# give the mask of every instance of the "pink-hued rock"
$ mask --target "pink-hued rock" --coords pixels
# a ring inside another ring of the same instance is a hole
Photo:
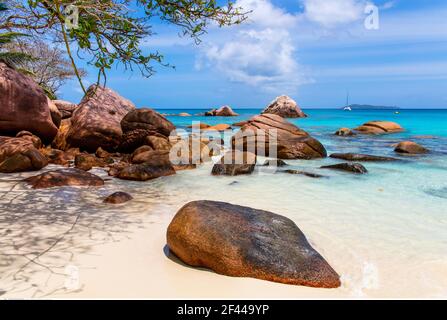
[[[214,109],[205,113],[205,116],[218,116],[227,117],[238,116],[238,114],[234,112],[230,106],[223,106],[217,109]]]
[[[319,253],[311,246],[303,233],[293,221],[283,216],[271,212],[215,201],[193,201],[182,207],[177,213],[169,225],[167,232],[167,243],[170,250],[182,261],[191,266],[208,268],[219,274],[237,277],[248,277],[288,284],[324,288],[336,288],[341,285],[339,275]]]
[[[265,156],[275,156],[270,154],[270,148],[276,149],[276,157],[280,159],[313,159],[326,157],[327,153],[323,145],[316,139],[312,137],[305,131],[292,124],[280,116],[271,114],[262,114],[249,119],[245,125],[232,137],[232,144],[233,148],[256,153],[263,151]],[[276,132],[276,144],[272,137]]]
[[[90,152],[95,152],[99,146],[108,151],[113,150],[119,146],[123,132],[121,128],[121,121],[127,113],[135,109],[134,103],[122,97],[110,89],[99,86],[92,85],[88,90],[78,107],[73,113],[71,120],[71,125],[66,139],[67,143],[70,147],[78,147],[82,150],[86,150]]]
[[[274,114],[280,116],[284,118],[303,118],[308,116],[300,109],[298,105],[294,100],[287,96],[283,95],[278,97],[273,101],[263,110],[262,114]]]
[[[50,109],[49,101],[43,90],[29,77],[13,69],[0,61],[0,134],[10,136],[14,136],[19,132],[25,130],[37,135],[44,143],[50,143],[57,134],[57,128],[52,119]]]
[[[0,137],[0,172],[7,173],[39,170],[48,164],[47,158],[37,149],[41,147],[41,142],[39,138],[30,134],[23,134],[26,132],[18,133],[19,137]]]
[[[404,129],[398,124],[394,122],[388,121],[370,121],[354,129],[357,133],[363,134],[367,134],[376,135],[385,134],[396,133],[404,131]]]

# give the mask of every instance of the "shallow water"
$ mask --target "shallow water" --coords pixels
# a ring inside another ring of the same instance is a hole
[[[311,289],[307,292],[291,286],[284,292],[284,285],[269,284],[271,289],[255,293],[235,290],[234,297],[272,297],[275,288],[279,290],[274,297],[295,298],[317,295],[331,297],[447,297],[447,110],[401,110],[398,116],[392,111],[372,111],[306,110],[310,118],[291,120],[320,140],[330,152],[358,152],[399,157],[405,161],[390,163],[364,163],[370,173],[359,176],[334,171],[317,169],[322,165],[340,162],[334,159],[311,160],[288,160],[289,169],[302,169],[323,174],[329,178],[318,179],[284,173],[269,174],[258,172],[249,176],[227,177],[214,177],[210,175],[212,164],[205,164],[194,170],[179,172],[175,175],[142,183],[116,180],[108,180],[102,188],[65,188],[35,191],[16,181],[33,174],[0,175],[0,294],[5,291],[5,296],[51,296],[65,291],[56,291],[62,280],[56,277],[70,261],[76,261],[78,256],[90,254],[95,246],[105,243],[126,241],[133,238],[136,228],[164,228],[176,211],[186,202],[203,199],[223,201],[272,211],[290,217],[306,235],[312,244],[329,262],[342,277],[342,287],[334,290]],[[333,132],[342,127],[354,127],[370,120],[395,120],[407,129],[404,133],[383,136],[345,138],[333,136]],[[430,155],[406,157],[394,155],[392,144],[407,139],[420,143],[434,151]],[[210,124],[235,122],[246,119],[258,110],[235,110],[242,115],[236,118],[182,117],[168,117],[179,127],[186,127],[193,120],[200,120]],[[130,192],[136,199],[126,204],[114,207],[100,203],[102,198],[116,190]],[[177,277],[189,268],[183,267],[173,269],[165,268],[161,277]],[[164,229],[156,240],[156,253],[161,254],[164,234]],[[219,282],[203,271],[198,271],[197,278]],[[27,264],[30,259],[49,247],[48,253],[39,257],[36,263]],[[227,280],[234,285],[243,284],[243,280]],[[201,297],[211,297],[211,293],[202,292]],[[180,291],[181,282],[172,287]],[[106,176],[99,168],[94,172]],[[167,266],[176,263],[167,259]],[[127,271],[132,272],[132,260]],[[147,249],[146,255],[156,254]],[[227,292],[221,283],[221,292]],[[122,286],[121,291],[131,290]]]

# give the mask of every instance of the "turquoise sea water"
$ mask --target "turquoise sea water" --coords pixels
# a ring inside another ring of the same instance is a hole
[[[148,237],[153,234],[154,246],[139,248],[138,244],[126,257],[129,266],[126,271],[133,272],[132,265],[145,257],[153,257],[139,282],[148,282],[139,298],[151,297],[161,289],[152,284],[150,276],[164,280],[163,289],[172,297],[280,298],[321,297],[365,297],[384,298],[447,297],[447,110],[399,110],[399,114],[387,110],[355,111],[331,110],[305,110],[309,118],[289,120],[322,142],[330,154],[336,152],[357,152],[398,157],[404,161],[384,163],[363,163],[369,172],[360,176],[318,168],[323,165],[341,162],[331,158],[312,160],[287,160],[290,169],[300,169],[327,175],[323,180],[278,172],[271,174],[255,173],[251,175],[232,177],[217,177],[210,175],[213,163],[206,163],[193,170],[180,171],[175,175],[144,182],[125,181],[109,178],[100,168],[92,171],[108,179],[104,187],[83,189],[69,187],[45,190],[31,190],[18,181],[35,173],[0,175],[0,230],[8,230],[0,236],[2,251],[14,254],[0,266],[0,288],[8,292],[10,297],[28,296],[28,292],[38,292],[39,297],[56,289],[38,279],[37,274],[48,273],[48,277],[57,277],[37,264],[27,273],[29,279],[20,283],[9,277],[28,260],[16,258],[17,252],[38,251],[52,243],[53,239],[69,229],[70,233],[46,257],[47,261],[59,266],[65,266],[74,254],[75,259],[90,253],[88,248],[96,241],[103,241],[102,232],[114,240],[124,236],[132,238],[133,234],[126,229],[136,225],[147,228]],[[190,201],[203,199],[229,202],[271,211],[289,217],[300,227],[311,243],[341,275],[342,287],[334,290],[302,288],[259,282],[260,290],[250,291],[244,279],[228,280],[218,275],[211,277],[208,272],[198,270],[193,273],[162,256],[167,224],[180,207]],[[403,133],[378,136],[337,137],[333,133],[342,126],[352,128],[372,120],[396,121],[406,129]],[[186,128],[193,121],[202,121],[211,125],[221,123],[229,124],[247,119],[261,111],[254,109],[236,110],[241,116],[228,118],[195,116],[189,117],[167,116],[178,128]],[[393,145],[404,140],[412,140],[429,148],[433,152],[420,156],[402,156],[394,154]],[[132,194],[134,200],[117,207],[105,206],[100,199],[115,191],[124,191]],[[108,297],[111,288],[87,281],[82,283],[88,292],[96,292],[99,296]],[[89,275],[84,278],[104,278],[105,283],[110,282],[100,270],[80,265],[81,269]],[[121,281],[115,297],[119,297],[120,292],[132,292],[132,282]],[[205,110],[171,110],[157,110],[171,114],[183,112],[198,114]],[[70,226],[79,212],[84,212],[76,228]],[[164,270],[152,275],[152,270]],[[58,283],[63,283],[63,276]]]

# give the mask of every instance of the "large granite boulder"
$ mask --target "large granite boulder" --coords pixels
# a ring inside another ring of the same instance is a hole
[[[165,151],[170,149],[169,136],[175,130],[175,126],[161,114],[149,108],[143,108],[141,109],[133,110],[126,115],[121,122],[122,129],[124,133],[121,141],[120,148],[122,152],[132,153],[136,149],[141,146],[146,145],[150,146],[155,150],[161,150]]]
[[[167,243],[170,251],[186,264],[196,267],[205,267],[223,275],[239,277],[249,277],[289,284],[326,288],[336,288],[340,286],[339,276],[320,254],[311,246],[305,236],[293,221],[285,217],[266,211],[254,209],[222,202],[208,201],[195,201],[187,204],[180,209],[170,224],[167,231]]]
[[[65,119],[70,118],[77,107],[77,105],[73,103],[67,101],[61,100],[53,100],[53,102],[61,114],[62,119]]]
[[[38,150],[41,146],[41,142],[39,138],[30,133],[20,132],[17,137],[0,137],[0,172],[4,173],[8,173],[40,170],[48,164],[47,158]]]
[[[262,150],[266,156],[271,156],[269,149],[276,149],[277,154],[276,157],[280,159],[310,159],[327,157],[327,153],[324,147],[319,141],[312,137],[306,132],[302,130],[278,115],[268,114],[263,114],[252,117],[233,137],[232,142],[233,148],[256,153]],[[276,141],[272,138],[276,132]]]
[[[217,109],[213,109],[209,111],[205,112],[205,116],[214,116],[229,117],[238,116],[238,114],[234,112],[230,106],[223,106]]]
[[[45,143],[50,143],[57,134],[57,128],[51,117],[49,101],[43,90],[29,77],[11,68],[4,63],[0,61],[0,134],[10,136],[14,136],[19,132],[25,130],[30,132],[39,137]]]
[[[226,175],[233,176],[246,174],[250,174],[254,171],[256,164],[256,155],[252,153],[247,152],[243,152],[236,150],[232,150],[223,155],[219,161],[213,166],[212,171],[212,175]]]
[[[424,154],[429,152],[429,150],[422,146],[414,142],[408,141],[403,141],[405,142],[401,142],[396,146],[394,151],[398,153],[405,154]]]
[[[400,125],[394,122],[388,121],[370,121],[354,129],[355,133],[366,134],[378,135],[381,134],[387,134],[394,133],[403,132],[404,130]]]
[[[287,96],[283,95],[278,97],[267,106],[262,112],[262,114],[274,114],[280,116],[284,118],[303,118],[308,116],[300,109],[298,105],[294,100]]]
[[[83,170],[72,168],[67,169],[62,169],[58,170],[50,171],[23,180],[34,189],[39,189],[55,187],[66,186],[100,186],[104,185],[104,181],[99,177]]]
[[[169,151],[152,151],[141,152],[136,156],[140,158],[139,159],[138,164],[132,164],[123,168],[117,175],[118,178],[126,180],[144,181],[154,179],[162,176],[166,176],[175,174],[175,171],[169,158]],[[136,159],[134,158],[131,160],[136,161]]]
[[[154,110],[149,108],[141,108],[133,110],[125,115],[125,117],[121,121],[121,126],[124,133],[137,129],[144,129],[153,131],[161,134],[167,137],[175,130],[175,126],[167,119],[162,115]]]
[[[78,147],[84,151],[95,152],[99,146],[106,150],[113,150],[118,147],[121,141],[122,131],[120,123],[124,116],[135,108],[134,104],[128,100],[122,97],[115,92],[108,88],[92,85],[88,90],[78,107],[74,112],[71,118],[71,125],[67,137],[67,144],[71,147]]]

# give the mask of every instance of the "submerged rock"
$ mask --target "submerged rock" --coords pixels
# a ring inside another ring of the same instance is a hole
[[[387,134],[394,133],[403,132],[404,130],[400,125],[394,122],[388,121],[370,121],[354,129],[357,133],[364,134],[374,134],[372,135]]]
[[[133,198],[130,194],[123,192],[115,192],[104,199],[103,203],[115,204],[119,204],[127,202],[133,199]]]
[[[288,164],[282,160],[280,159],[269,159],[264,162],[263,166],[267,166],[280,167],[288,166]]]
[[[422,146],[414,142],[408,141],[403,141],[405,142],[400,142],[396,147],[394,151],[398,153],[409,154],[424,154],[429,152],[429,150]]]
[[[254,209],[222,202],[208,201],[195,201],[187,204],[180,209],[170,224],[167,231],[167,243],[170,250],[186,264],[196,267],[205,267],[223,275],[239,277],[249,277],[288,284],[325,288],[336,288],[340,286],[340,277],[318,252],[310,245],[305,236],[293,221],[285,217],[266,211]]]
[[[256,155],[252,153],[244,152],[234,150],[228,152],[222,157],[218,163],[214,164],[212,171],[212,175],[226,175],[233,176],[245,174],[250,174],[254,171],[256,164]]]
[[[302,130],[278,115],[268,114],[254,116],[232,137],[232,143],[233,149],[236,149],[253,152],[263,152],[263,155],[272,157],[275,155],[270,155],[270,148],[277,151],[276,157],[280,159],[313,159],[326,157],[327,153],[323,145],[317,140],[312,137],[306,132]],[[276,133],[276,144],[272,136]]]
[[[335,132],[335,135],[340,136],[354,136],[355,134],[351,129],[347,128],[341,128]]]
[[[31,185],[33,189],[38,189],[55,187],[66,186],[100,186],[104,185],[104,181],[99,177],[86,171],[74,168],[68,168],[70,169],[65,169],[50,171],[28,178],[24,180],[27,184]]]
[[[312,172],[308,172],[299,170],[285,170],[281,172],[283,172],[291,174],[303,175],[308,177],[315,178],[326,178],[326,176],[318,174]]]
[[[135,109],[134,103],[122,97],[115,92],[108,88],[92,85],[89,89],[71,118],[71,125],[66,139],[68,144],[72,147],[78,147],[83,150],[94,152],[100,147],[109,151],[115,149],[121,142],[122,131],[120,122],[126,114]]]
[[[398,159],[390,157],[379,156],[363,154],[349,153],[335,153],[330,155],[331,158],[341,159],[349,161],[353,161],[374,162],[379,162],[396,161],[400,161],[400,159]]]
[[[300,109],[298,105],[294,100],[287,96],[283,95],[278,97],[267,106],[262,112],[262,114],[274,114],[280,116],[284,118],[304,118],[308,116]]]
[[[14,136],[20,131],[25,130],[30,132],[37,136],[46,143],[50,143],[57,134],[57,128],[52,119],[50,109],[49,101],[43,90],[37,85],[33,79],[19,72],[0,61],[0,134],[10,136]]]
[[[325,166],[321,166],[322,169],[330,169],[344,171],[359,174],[365,174],[368,172],[366,168],[362,165],[359,163],[342,163],[338,164]]]

